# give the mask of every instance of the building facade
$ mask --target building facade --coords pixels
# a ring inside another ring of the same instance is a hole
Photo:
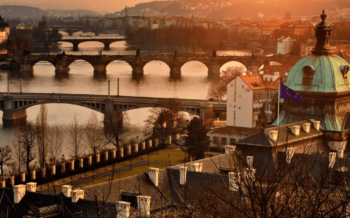
[[[271,103],[272,100],[277,91],[280,76],[278,72],[272,74],[260,74],[244,73],[232,81],[227,85],[227,126],[236,126],[241,127],[252,128],[256,127],[256,122],[258,118],[258,115],[265,102],[265,108],[264,108],[266,116],[268,122],[272,121],[275,116],[274,108]]]
[[[5,42],[8,38],[10,34],[10,28],[8,24],[6,23],[5,22],[1,15],[0,17],[0,44]]]

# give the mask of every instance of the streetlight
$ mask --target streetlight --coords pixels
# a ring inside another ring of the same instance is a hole
[[[62,154],[62,162],[64,162],[65,161],[64,154]],[[65,175],[63,178],[63,182],[65,182]]]

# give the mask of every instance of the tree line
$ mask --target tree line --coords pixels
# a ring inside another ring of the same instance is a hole
[[[187,52],[210,52],[218,48],[223,40],[227,40],[228,36],[228,30],[212,29],[207,29],[203,27],[172,27],[154,29],[144,28],[134,29],[128,26],[125,31],[125,36],[127,39],[128,44],[135,46],[143,50],[163,50],[172,51],[177,50]]]

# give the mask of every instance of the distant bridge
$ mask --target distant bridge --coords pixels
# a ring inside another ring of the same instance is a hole
[[[258,72],[260,67],[267,61],[272,61],[281,63],[287,68],[291,68],[301,58],[294,56],[284,55],[278,55],[270,57],[258,56],[222,56],[200,55],[187,56],[175,55],[97,55],[34,55],[12,56],[5,55],[0,56],[0,60],[5,59],[18,63],[21,73],[34,73],[33,66],[40,61],[47,61],[54,65],[56,74],[63,75],[68,74],[70,70],[69,66],[76,60],[83,60],[89,63],[93,66],[95,75],[105,75],[107,71],[106,69],[109,64],[114,61],[124,61],[130,65],[132,69],[132,75],[141,76],[143,75],[145,65],[152,61],[161,61],[168,65],[170,69],[170,74],[174,76],[181,75],[181,68],[187,63],[191,61],[198,61],[204,64],[208,69],[209,76],[214,77],[219,77],[221,67],[228,62],[235,61],[242,63],[250,72]]]
[[[127,39],[123,38],[93,38],[84,37],[80,38],[66,38],[59,40],[55,40],[58,42],[68,42],[72,44],[73,44],[73,49],[78,49],[79,44],[84,42],[93,41],[100,42],[104,44],[104,48],[107,49],[111,48],[110,47],[110,44],[116,42],[120,41],[124,41]]]
[[[14,121],[26,118],[27,116],[26,109],[43,103],[68,104],[80,106],[105,114],[104,122],[117,122],[120,118],[119,114],[125,111],[143,108],[160,106],[161,103],[168,98],[143,97],[123,96],[117,96],[81,94],[45,93],[10,93],[10,96],[6,93],[0,93],[0,110],[3,111],[3,121]],[[212,103],[207,100],[187,99],[178,99],[181,103],[181,110],[191,114],[203,117],[204,110],[210,108],[214,110],[214,112],[226,112],[226,101],[221,101],[217,103]]]

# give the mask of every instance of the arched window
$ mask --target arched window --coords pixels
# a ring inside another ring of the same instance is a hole
[[[342,65],[340,68],[342,74],[344,79],[348,78],[347,77],[347,73],[349,72],[350,67],[347,65]]]
[[[302,70],[303,72],[303,76],[302,85],[309,86],[311,86],[313,83],[313,77],[315,72],[315,68],[312,66],[305,66],[305,68],[304,66]]]

